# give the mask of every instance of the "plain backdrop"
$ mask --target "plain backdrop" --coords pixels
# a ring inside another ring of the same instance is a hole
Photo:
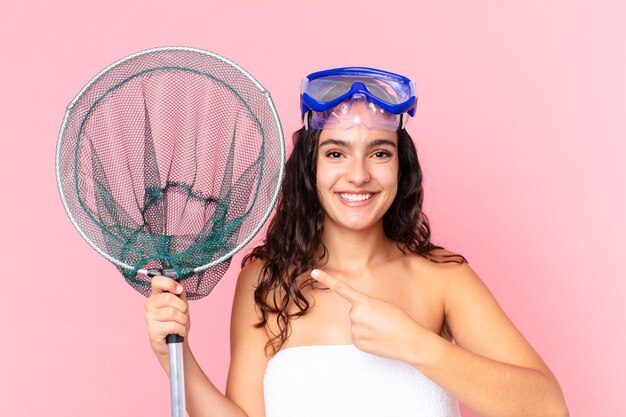
[[[214,51],[240,64],[272,93],[289,145],[293,131],[299,128],[298,97],[300,81],[307,73],[332,67],[355,65],[379,67],[410,76],[418,88],[419,104],[407,128],[415,139],[425,177],[425,211],[430,219],[435,243],[464,254],[515,324],[554,372],[562,387],[572,416],[626,415],[623,403],[626,341],[624,300],[626,213],[624,156],[626,152],[626,8],[621,1],[420,1],[210,2],[145,0],[96,2],[0,0],[0,199],[2,279],[0,286],[0,414],[4,416],[169,416],[168,380],[151,352],[147,338],[142,297],[125,283],[118,271],[84,242],[65,215],[56,187],[53,156],[66,106],[91,78],[114,61],[141,50],[159,46],[190,46]],[[208,298],[192,303],[191,345],[208,376],[223,392],[229,364],[229,322],[240,253],[228,273]],[[463,406],[463,416],[477,415]]]

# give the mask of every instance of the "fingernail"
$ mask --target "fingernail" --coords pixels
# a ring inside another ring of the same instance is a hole
[[[177,285],[176,290],[178,294],[182,293],[183,289],[184,288],[180,285]]]
[[[317,278],[319,275],[319,270],[315,269],[313,271],[312,269],[311,275],[313,278]]]

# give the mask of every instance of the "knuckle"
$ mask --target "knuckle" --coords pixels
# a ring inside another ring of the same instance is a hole
[[[363,316],[363,308],[358,305],[355,305],[350,311],[350,317],[354,319],[361,319]]]
[[[167,292],[164,292],[159,295],[159,304],[162,306],[172,305],[172,301],[171,294]]]
[[[170,321],[172,317],[171,316],[169,307],[165,307],[158,309],[158,313],[156,317],[158,317],[158,319],[165,322],[166,321]]]
[[[166,303],[171,305],[175,304],[178,299],[179,298],[175,295],[169,292],[165,293],[163,293],[164,299],[166,302]]]
[[[372,307],[369,301],[363,301],[358,303],[358,310],[363,314],[367,312],[371,311]]]
[[[175,332],[177,329],[177,323],[175,322],[168,322],[168,324],[167,329],[170,334]]]

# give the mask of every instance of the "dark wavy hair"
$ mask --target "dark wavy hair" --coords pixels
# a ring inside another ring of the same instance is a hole
[[[289,336],[291,318],[303,316],[309,310],[310,304],[301,291],[313,282],[312,277],[300,283],[296,281],[297,277],[325,263],[327,250],[321,239],[325,214],[318,198],[316,184],[317,148],[321,130],[303,128],[293,133],[293,150],[286,164],[284,179],[275,214],[270,223],[264,243],[256,247],[242,259],[242,267],[256,259],[263,261],[259,283],[254,292],[255,302],[262,314],[261,321],[255,324],[256,328],[266,326],[269,313],[276,313],[279,333],[266,344],[265,351],[271,345],[277,353]],[[386,236],[394,241],[403,252],[411,252],[437,263],[447,262],[466,263],[466,259],[459,254],[445,255],[430,253],[435,249],[445,249],[431,243],[429,221],[422,209],[423,199],[422,172],[413,141],[405,129],[398,129],[398,151],[399,167],[397,196],[383,218],[383,225]],[[290,313],[286,310],[292,301],[299,311]],[[282,297],[278,299],[277,289],[282,289]],[[272,299],[272,305],[265,300]]]

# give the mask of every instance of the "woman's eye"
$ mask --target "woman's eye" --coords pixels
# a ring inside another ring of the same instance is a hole
[[[387,158],[391,156],[392,155],[389,151],[381,150],[380,150],[375,152],[374,151],[373,156],[376,158]]]
[[[331,151],[326,154],[327,157],[332,158],[340,158],[342,156],[340,152],[336,151]]]

